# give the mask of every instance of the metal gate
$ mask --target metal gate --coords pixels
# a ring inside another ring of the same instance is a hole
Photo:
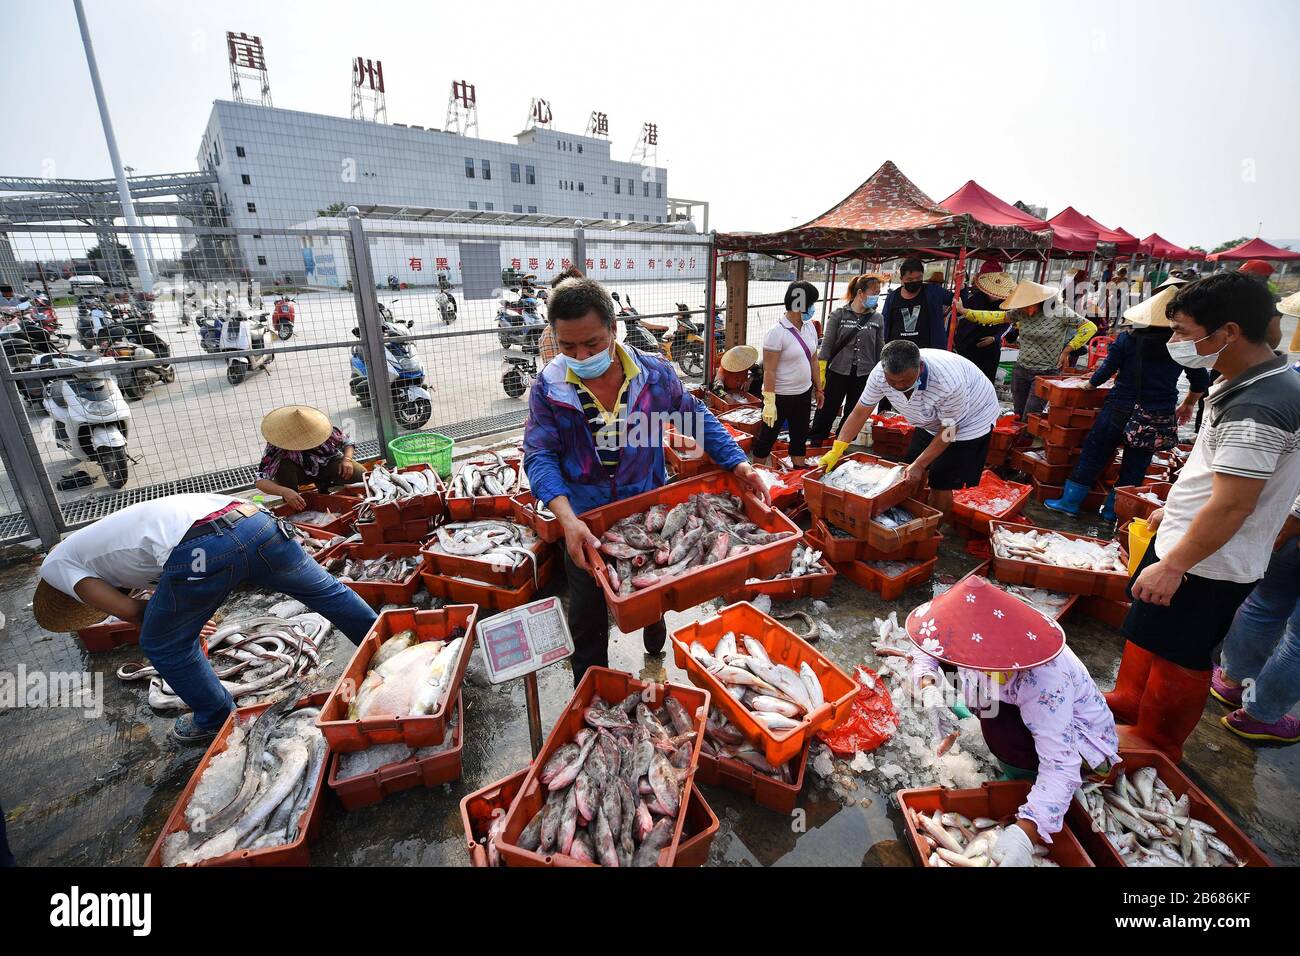
[[[501,287],[502,272],[500,246],[498,242],[461,242],[459,246],[463,284],[463,297],[467,300],[478,300],[494,298]]]

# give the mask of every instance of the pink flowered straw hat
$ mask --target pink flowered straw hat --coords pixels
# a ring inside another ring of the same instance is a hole
[[[1026,603],[977,576],[963,579],[946,593],[914,609],[906,618],[906,630],[913,643],[928,655],[948,664],[984,671],[1019,671],[1042,665],[1054,659],[1065,646],[1065,635],[1059,624]]]

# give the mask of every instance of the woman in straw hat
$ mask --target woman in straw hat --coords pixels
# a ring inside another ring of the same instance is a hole
[[[353,460],[354,446],[346,435],[332,424],[325,414],[312,406],[289,405],[271,411],[262,420],[261,431],[267,443],[258,472],[257,489],[282,498],[295,510],[303,510],[306,502],[298,491],[303,485],[314,484],[319,492],[328,493],[332,487],[346,484],[358,478],[360,470]]]
[[[738,345],[729,349],[722,355],[710,389],[715,395],[731,403],[753,402],[757,404],[761,396],[762,372],[758,349],[749,345]]]
[[[1001,355],[1002,337],[1009,329],[1005,312],[999,309],[999,303],[1015,292],[1016,282],[1011,275],[1001,270],[1001,263],[996,260],[985,260],[973,284],[962,287],[961,299],[968,312],[959,319],[954,342],[956,352],[971,361],[995,384]]]
[[[1055,374],[1070,366],[1072,351],[1086,343],[1097,331],[1096,325],[1080,316],[1058,299],[1058,289],[1029,280],[1022,280],[1008,298],[1001,302],[1001,308],[1011,313],[1007,318],[1017,327],[1008,334],[1008,341],[1015,335],[1019,348],[1019,355],[1013,372],[1012,385],[1014,413],[1023,420],[1027,413],[1040,413],[1046,402],[1032,393],[1037,376]]]
[[[1016,825],[1007,827],[990,851],[991,860],[1001,866],[1029,866],[1038,845],[1049,844],[1062,828],[1064,815],[1084,777],[1104,776],[1118,761],[1118,736],[1114,719],[1084,663],[1069,649],[1061,626],[1032,606],[976,575],[964,579],[943,595],[914,609],[905,621],[906,632],[918,652],[911,655],[913,691],[931,715],[942,754],[960,733],[942,689],[950,689],[945,671],[956,671],[958,699],[978,718],[986,745],[1003,767],[1003,779],[1033,779],[1033,785],[1017,814]]]
[[[203,627],[237,586],[245,581],[296,599],[329,620],[354,643],[361,643],[377,616],[358,595],[335,579],[304,551],[292,527],[256,505],[216,494],[183,494],[156,499],[121,509],[66,537],[44,559],[32,603],[36,623],[48,631],[69,632],[96,624],[110,615],[140,626],[139,645],[166,684],[192,709],[173,725],[172,736],[181,743],[203,743],[215,736],[234,704],[199,646]],[[148,601],[132,597],[132,590],[154,588]]]
[[[814,417],[808,438],[810,444],[823,445],[831,435],[836,416],[845,411],[839,422],[840,429],[856,405],[877,362],[884,343],[883,320],[878,310],[881,281],[879,275],[864,273],[851,278],[844,299],[846,304],[831,313],[818,353],[825,386],[825,401]]]
[[[1210,384],[1207,370],[1183,367],[1173,360],[1166,347],[1172,333],[1165,309],[1179,289],[1173,285],[1124,312],[1124,319],[1132,328],[1121,332],[1085,386],[1093,390],[1114,377],[1115,381],[1084,442],[1080,456],[1060,498],[1044,501],[1047,508],[1077,516],[1087,494],[1122,446],[1123,456],[1117,487],[1140,485],[1156,451],[1167,450],[1177,444],[1177,428],[1191,419],[1198,402]],[[1105,520],[1115,521],[1114,503],[1115,493],[1112,487],[1100,513]],[[1186,374],[1190,391],[1180,405],[1177,400],[1179,376]]]

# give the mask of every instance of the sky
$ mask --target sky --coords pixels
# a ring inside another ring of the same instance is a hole
[[[383,60],[389,120],[442,128],[451,80],[476,83],[481,136],[508,142],[523,125],[531,96],[547,97],[560,130],[581,133],[593,108],[609,114],[613,156],[630,159],[643,120],[659,124],[659,163],[669,168],[669,194],[710,201],[710,225],[720,230],[774,230],[811,219],[846,196],[888,158],[936,201],[972,178],[1005,200],[1046,206],[1051,216],[1068,204],[1112,227],[1207,248],[1241,235],[1300,239],[1300,76],[1295,57],[1300,11],[1296,0],[1023,2],[753,2],[565,3],[243,0],[84,0],[122,158],[140,173],[191,170],[213,100],[231,98],[224,32],[258,34],[264,43],[275,105],[347,116],[351,59],[359,55]],[[0,139],[0,174],[96,178],[112,175],[70,0],[0,0],[9,39],[0,67],[8,134]]]

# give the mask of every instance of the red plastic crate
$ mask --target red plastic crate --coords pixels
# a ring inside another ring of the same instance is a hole
[[[1014,415],[1004,415],[998,419],[990,437],[990,449],[994,451],[1008,451],[1014,446],[1018,438],[1024,433],[1026,428],[1025,423],[1017,420]]]
[[[691,682],[710,691],[714,706],[739,728],[746,738],[761,746],[767,759],[775,765],[784,764],[797,755],[816,731],[835,727],[847,717],[858,688],[849,676],[788,628],[748,603],[743,602],[726,606],[719,613],[680,628],[671,635],[677,667],[684,668]],[[799,727],[775,733],[758,723],[740,703],[730,696],[723,685],[689,654],[690,644],[697,641],[711,652],[726,632],[753,637],[763,645],[772,661],[799,670],[799,664],[806,661],[820,679],[825,700],[822,706],[801,720]]]
[[[728,411],[743,407],[757,406],[761,405],[761,399],[746,393],[736,393],[744,396],[748,400],[739,402],[732,402],[719,396],[711,391],[706,391],[703,400],[707,408],[717,416]]]
[[[525,769],[464,797],[460,802],[461,816],[467,843],[467,849],[472,867],[484,868],[488,866],[488,853],[483,843],[495,816],[506,812],[523,785],[527,773]],[[709,806],[698,788],[693,785],[690,789],[685,811],[686,819],[676,857],[673,864],[674,868],[699,867],[706,863],[713,838],[719,826],[719,820]]]
[[[410,759],[378,768],[371,772],[339,781],[337,776],[343,752],[333,752],[329,760],[328,786],[337,794],[345,809],[351,810],[381,802],[386,796],[419,786],[427,788],[460,779],[462,772],[462,760],[464,725],[463,694],[458,694],[455,709],[459,717],[453,732],[453,745],[445,751],[419,759]]]
[[[689,762],[683,776],[683,793],[689,792],[692,786],[710,703],[709,691],[682,685],[644,682],[624,673],[600,667],[591,667],[586,672],[564,710],[557,719],[538,756],[529,767],[519,792],[510,807],[498,844],[501,855],[508,865],[533,867],[552,866],[592,866],[559,853],[545,855],[516,846],[519,835],[544,804],[546,791],[538,778],[542,768],[554,753],[585,727],[584,712],[596,695],[614,704],[637,692],[652,710],[659,709],[666,695],[676,698],[694,722],[696,732]],[[679,812],[672,840],[660,852],[658,866],[674,867],[685,827],[685,812]]]
[[[1051,424],[1042,414],[1029,414],[1027,418],[1027,426],[1029,433],[1043,439],[1046,446],[1073,452],[1080,449],[1091,427],[1081,427],[1075,428]]]
[[[555,543],[564,540],[563,530],[558,519],[543,517],[534,510],[535,499],[530,492],[523,492],[511,498],[513,521],[530,527],[545,543]]]
[[[448,518],[452,521],[463,521],[494,518],[510,518],[513,513],[511,502],[512,496],[528,490],[522,464],[522,456],[512,453],[500,455],[506,463],[515,469],[519,477],[518,482],[501,495],[480,495],[470,498],[456,495],[453,490],[453,482],[447,482],[444,500]],[[458,474],[466,464],[496,464],[493,456],[474,456],[456,466],[454,473]]]
[[[805,544],[821,551],[825,557],[835,564],[856,560],[864,553],[867,543],[865,539],[836,537],[828,526],[822,519],[814,517],[810,528],[805,534]]]
[[[540,584],[541,567],[551,555],[551,547],[538,539],[531,549],[535,562],[525,561],[517,566],[509,566],[480,559],[449,554],[438,549],[439,540],[436,532],[420,547],[425,561],[424,570],[434,574],[452,577],[465,577],[482,583],[509,590],[516,590],[534,583],[535,572]]]
[[[1095,389],[1061,387],[1064,380],[1074,380],[1085,379],[1085,376],[1077,374],[1062,374],[1060,375],[1039,375],[1034,382],[1034,395],[1047,400],[1048,404],[1053,407],[1066,407],[1086,409],[1099,409],[1103,405],[1114,382],[1110,382]]]
[[[976,488],[954,491],[953,518],[955,523],[987,536],[990,520],[1008,520],[1017,516],[1021,513],[1033,490],[1030,485],[1004,480],[989,470],[984,470],[980,484]],[[1003,498],[1004,494],[1012,499],[1011,505],[999,514],[992,514],[978,509],[974,504],[980,500],[987,501],[991,497]]]
[[[414,520],[385,528],[372,521],[358,521],[355,526],[364,544],[371,545],[402,544],[419,544],[430,535],[432,526],[429,519],[414,519]]]
[[[728,758],[712,756],[702,750],[696,775],[697,782],[734,791],[752,799],[757,805],[781,814],[789,814],[794,810],[803,787],[811,743],[810,739],[795,760],[797,764],[794,781],[788,784],[756,770],[744,762]]]
[[[1068,428],[1081,428],[1090,429],[1095,422],[1099,409],[1089,409],[1066,406],[1054,407],[1049,406],[1044,413],[1047,421],[1050,425]]]
[[[1081,516],[1085,513],[1095,513],[1099,511],[1109,493],[1107,488],[1099,482],[1085,495],[1080,507]],[[1064,486],[1047,484],[1034,481],[1033,493],[1036,500],[1041,502],[1063,498],[1064,493]]]
[[[1121,628],[1131,606],[1131,602],[1127,600],[1115,600],[1093,596],[1081,596],[1076,606],[1081,614],[1105,624],[1117,630]]]
[[[819,563],[822,571],[795,578],[776,578],[746,583],[743,587],[733,590],[722,597],[728,603],[751,601],[759,594],[766,594],[774,601],[791,601],[800,599],[825,597],[831,590],[836,574],[835,569],[824,556]]]
[[[317,724],[329,743],[332,752],[354,752],[378,744],[401,742],[415,748],[442,743],[445,737],[448,714],[459,698],[460,687],[476,642],[478,608],[466,605],[448,605],[434,610],[399,609],[382,612],[370,632],[358,647],[324,705]],[[464,630],[464,643],[444,701],[439,711],[429,715],[405,716],[378,715],[356,719],[347,718],[348,706],[364,680],[368,663],[386,639],[405,630],[414,630],[419,641],[445,640],[456,627]]]
[[[1011,449],[990,449],[985,461],[986,467],[992,468],[1005,466],[1008,462],[1011,453]]]
[[[1146,518],[1163,505],[1172,486],[1171,482],[1149,482],[1139,486],[1124,486],[1115,488],[1116,496],[1114,507],[1118,519]],[[1139,496],[1147,493],[1155,493],[1161,499],[1160,503],[1152,502]]]
[[[313,795],[299,820],[299,833],[295,840],[282,846],[258,849],[239,849],[203,862],[197,866],[307,866],[310,861],[309,845],[315,840],[321,825],[322,798],[329,759],[321,763]],[[232,711],[205,753],[167,819],[145,861],[147,867],[162,867],[162,850],[165,840],[172,834],[185,828],[184,813],[201,777],[214,757],[226,749],[226,742],[238,719],[242,723],[258,715],[274,702],[268,702]],[[297,708],[322,706],[328,695],[324,692],[318,692],[299,699]]]
[[[381,528],[385,529],[403,526],[419,520],[427,522],[446,513],[443,490],[429,494],[399,499],[391,502],[379,503],[371,502],[369,506],[375,522]],[[401,467],[397,469],[398,473],[417,471],[426,472],[436,478],[438,489],[443,487],[436,470],[429,466],[420,464]]]
[[[304,527],[317,527],[330,532],[345,535],[351,534],[360,502],[354,497],[338,494],[323,494],[313,491],[300,492],[305,502],[305,508],[296,510],[285,503],[272,509],[272,514],[286,518],[292,523],[301,524],[293,518],[303,511],[329,511],[339,514],[339,518],[325,525]]]
[[[916,495],[920,483],[916,481],[901,481],[873,498],[868,498],[825,485],[822,479],[825,470],[818,468],[803,476],[804,493],[809,512],[861,538],[869,537],[872,517]],[[844,457],[841,462],[856,461],[893,467],[896,463],[883,461],[878,457],[862,453],[855,453]]]
[[[418,567],[400,582],[363,582],[340,578],[343,584],[351,589],[374,608],[387,604],[410,604],[419,586],[420,567]],[[370,559],[388,556],[392,558],[421,557],[420,545],[413,543],[391,543],[385,544],[345,543],[338,546],[332,556],[350,559]]]
[[[915,545],[928,543],[936,532],[943,519],[943,513],[916,497],[910,497],[897,504],[916,516],[912,521],[893,529],[887,528],[874,520],[867,521],[865,539],[868,547],[863,552],[873,556],[890,553],[902,553]]]
[[[689,454],[682,448],[676,447],[683,440],[669,428],[665,428],[663,445],[666,467],[679,479],[692,477],[705,472],[719,469],[719,467],[704,451],[702,442],[695,443],[694,449],[698,454]],[[748,452],[754,443],[755,435],[723,422],[724,429],[730,434],[742,451]]]
[[[530,576],[523,586],[513,589],[500,587],[463,578],[422,571],[421,578],[427,591],[434,597],[459,603],[480,605],[485,610],[502,611],[514,608],[529,602],[548,585],[559,559],[553,555],[543,561],[538,569],[538,582],[536,587]]]
[[[140,633],[139,625],[124,621],[111,619],[75,632],[88,652],[100,652],[109,651],[119,647],[138,644]]]
[[[1061,485],[1070,477],[1073,466],[1069,464],[1054,465],[1039,457],[1029,454],[1033,450],[1015,449],[1009,453],[1009,461],[1012,466],[1029,475],[1037,482],[1044,484]]]
[[[960,790],[936,787],[900,790],[895,794],[904,819],[906,840],[922,867],[929,867],[927,850],[923,850],[922,832],[912,817],[913,813],[931,814],[935,811],[959,813],[971,819],[981,816],[999,819],[1014,815],[1025,800],[1032,786],[1030,781],[984,782],[979,788]],[[1066,827],[1053,836],[1047,857],[1062,867],[1094,867],[1094,863],[1073,833]]]
[[[313,554],[313,558],[320,564],[325,564],[337,551],[337,545],[343,543],[347,536],[321,530],[316,527],[308,525],[295,525],[299,530],[307,536],[317,540],[327,541],[333,539],[339,539],[335,545]]]
[[[914,540],[900,548],[890,551],[880,551],[868,545],[857,560],[864,561],[891,560],[928,560],[936,557],[944,538],[942,532],[934,531],[926,537]]]
[[[1188,794],[1190,815],[1213,826],[1218,837],[1249,867],[1272,867],[1270,860],[1224,812],[1162,753],[1150,750],[1120,748],[1122,763],[1110,774],[1113,779],[1121,770],[1129,774],[1138,769],[1149,766],[1155,767],[1160,778],[1177,797]],[[1075,796],[1066,815],[1066,827],[1097,865],[1103,867],[1122,867],[1126,865],[1118,852],[1104,836],[1093,829],[1092,819]]]
[[[981,577],[992,580],[991,561],[987,560],[963,576],[962,580],[975,576]],[[1055,615],[1055,621],[1061,622],[1068,614],[1082,599],[1077,595],[1069,595],[1068,599]]]
[[[880,594],[883,599],[887,601],[899,599],[909,588],[917,586],[929,580],[933,573],[938,558],[932,558],[896,577],[887,577],[863,561],[854,561],[835,565],[838,572],[846,578],[864,589]],[[897,556],[890,556],[887,560],[897,560]]]
[[[738,555],[698,568],[625,596],[617,594],[609,585],[604,558],[595,550],[587,549],[588,563],[605,594],[609,609],[620,630],[629,633],[662,619],[668,610],[687,610],[741,586],[750,578],[766,579],[788,568],[792,555],[802,538],[802,532],[787,516],[754,497],[731,472],[715,472],[682,481],[584,513],[582,517],[594,535],[600,537],[610,526],[623,517],[647,511],[656,503],[671,507],[688,500],[694,494],[730,493],[739,497],[748,519],[766,532],[791,532],[788,536],[772,543],[753,547]]]
[[[1017,559],[997,557],[995,548],[992,566],[994,576],[1007,583],[1022,584],[1086,596],[1093,595],[1111,600],[1125,600],[1128,580],[1128,573],[1102,572],[1065,568]],[[991,533],[1002,527],[1015,532],[1050,530],[1031,525],[996,521],[990,524]],[[1105,546],[1110,542],[1062,531],[1053,532],[1066,538],[1089,541]]]

